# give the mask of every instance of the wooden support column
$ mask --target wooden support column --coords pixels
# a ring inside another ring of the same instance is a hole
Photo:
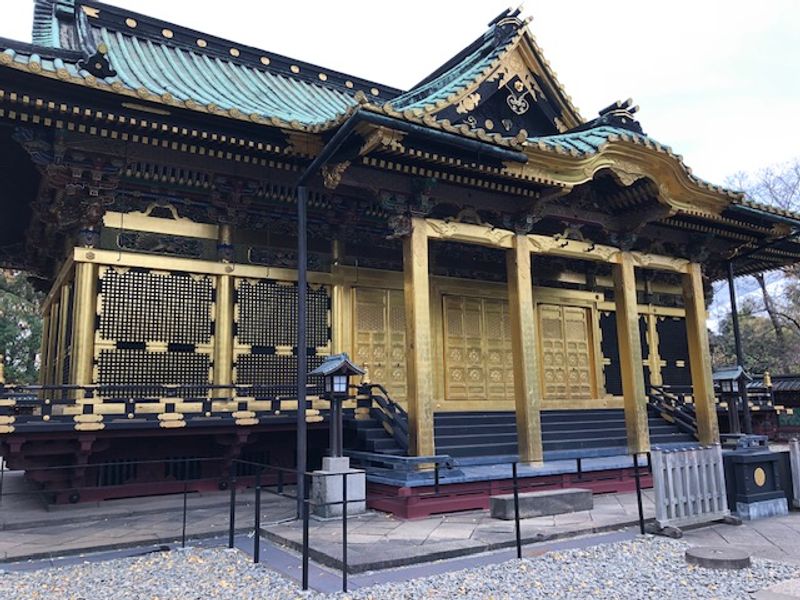
[[[49,343],[50,311],[48,307],[44,312],[42,319],[41,339],[40,350],[40,361],[39,382],[42,386],[48,384],[47,369],[50,360],[49,353],[50,348]],[[4,349],[0,349],[0,353],[2,353]]]
[[[332,326],[332,353],[352,352],[352,328],[351,319],[352,309],[350,303],[350,289],[345,283],[342,270],[345,252],[344,242],[335,239],[332,243],[332,256],[333,262],[331,267],[332,283],[332,310],[331,314]]]
[[[621,251],[619,263],[613,265],[614,292],[616,308],[616,319],[626,426],[629,453],[647,453],[650,448],[646,393],[641,349],[634,263],[632,255]]]
[[[233,276],[229,274],[221,274],[216,279],[214,353],[213,384],[223,386],[232,384],[233,354],[234,334],[233,330],[234,318],[234,285]],[[229,224],[219,226],[218,247],[218,258],[224,263],[230,262],[233,257],[232,232]],[[219,390],[212,391],[212,396],[230,398],[234,396],[233,390]]]
[[[691,262],[686,273],[682,275],[683,298],[685,307],[689,357],[693,394],[697,418],[698,437],[701,444],[719,444],[719,433],[712,373],[710,349],[706,324],[706,311],[702,281],[702,273],[701,264]]]
[[[419,456],[434,455],[433,401],[434,389],[430,309],[430,288],[429,281],[427,224],[423,218],[413,217],[411,233],[403,239],[404,287],[407,357],[408,389],[407,393],[409,424],[409,454]]]
[[[519,456],[522,463],[542,463],[543,457],[540,408],[542,395],[540,378],[536,320],[534,312],[530,245],[526,236],[516,234],[513,247],[506,251],[509,307],[512,343],[515,406]]]
[[[71,382],[77,385],[91,385],[94,381],[94,356],[95,326],[97,314],[97,289],[98,269],[96,264],[87,262],[75,264],[74,296],[72,322]],[[80,399],[82,394],[77,394]]]
[[[45,371],[45,378],[44,383],[50,385],[58,383],[55,379],[55,374],[59,359],[58,334],[60,320],[59,319],[60,312],[58,299],[54,299],[50,304],[49,315],[50,313],[47,343],[48,343],[48,362],[43,364]]]

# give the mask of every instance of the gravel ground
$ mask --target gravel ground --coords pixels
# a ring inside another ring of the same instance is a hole
[[[556,598],[586,599],[751,598],[750,593],[786,579],[800,576],[797,566],[756,559],[752,568],[741,571],[715,571],[687,565],[683,559],[684,543],[649,537],[586,549],[550,553],[534,559],[514,560],[500,564],[359,590],[346,597],[354,600],[433,599],[503,599]],[[303,594],[295,584],[263,565],[253,565],[243,553],[222,549],[190,549],[25,573],[0,575],[0,597],[4,600],[40,599],[57,600],[142,600],[259,599],[270,600],[344,598],[340,595]]]

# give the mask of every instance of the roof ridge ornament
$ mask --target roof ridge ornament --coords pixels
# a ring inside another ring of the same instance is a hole
[[[107,57],[108,48],[105,43],[97,44],[92,34],[90,25],[88,21],[90,17],[96,17],[96,13],[87,12],[82,5],[74,5],[74,15],[79,44],[84,57],[78,61],[77,65],[92,75],[103,79],[117,76],[117,72],[112,68]]]

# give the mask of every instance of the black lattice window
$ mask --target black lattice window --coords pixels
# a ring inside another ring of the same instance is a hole
[[[162,342],[180,344],[201,344],[210,342],[212,331],[212,319],[213,287],[210,277],[175,273],[163,274],[134,269],[123,271],[108,268],[101,280],[101,290],[102,308],[99,325],[100,333],[103,338],[118,341]]]
[[[155,386],[169,384],[179,384],[189,386],[199,386],[194,390],[189,389],[182,392],[182,396],[203,396],[205,392],[202,386],[207,385],[211,358],[205,354],[190,352],[150,352],[138,349],[101,350],[98,361],[99,381],[104,384],[137,385],[136,394],[158,396],[165,395],[159,388],[147,388],[148,384]],[[106,394],[116,396],[130,396],[132,392],[123,389]]]
[[[656,325],[659,339],[659,351],[661,360],[667,364],[661,368],[663,384],[668,385],[677,385],[682,386],[691,385],[691,373],[689,363],[689,353],[685,318],[659,318]],[[685,366],[678,366],[680,360]]]
[[[604,358],[609,360],[611,363],[604,366],[604,373],[607,393],[614,395],[622,395],[622,386],[619,356],[618,339],[616,325],[616,314],[613,312],[605,312],[600,314],[600,326],[602,334],[601,350]]]
[[[254,385],[277,386],[281,388],[279,392],[290,395],[295,393],[296,389],[298,360],[296,355],[256,354],[244,354],[237,359],[237,383],[245,385]],[[308,371],[312,370],[321,364],[325,357],[311,354],[308,358]],[[308,377],[308,383],[317,386],[321,385],[321,381],[314,377]]]
[[[265,280],[255,283],[245,280],[239,286],[237,297],[239,312],[237,335],[239,343],[260,347],[271,348],[278,346],[296,347],[297,339],[297,284]],[[307,347],[314,348],[327,346],[330,338],[329,316],[330,300],[327,289],[322,287],[315,289],[309,288],[307,298]]]

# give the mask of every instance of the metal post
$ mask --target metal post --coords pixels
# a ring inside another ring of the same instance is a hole
[[[296,460],[297,480],[297,513],[299,518],[302,513],[303,499],[305,495],[304,489],[306,481],[304,475],[307,470],[307,437],[305,416],[307,385],[307,343],[306,326],[307,314],[306,309],[307,293],[307,207],[308,191],[306,185],[299,185],[297,189],[297,270],[298,281],[297,314],[297,415],[296,419],[297,435]]]
[[[301,497],[302,507],[303,530],[302,535],[302,590],[307,591],[309,587],[308,583],[309,579],[309,504],[307,496],[305,497]],[[307,486],[303,486],[303,489],[307,491]],[[304,473],[302,477],[306,477]]]
[[[515,518],[515,537],[517,553],[517,558],[522,559],[522,547],[519,508],[519,496],[517,470],[517,462],[513,462],[512,465],[513,490]]]
[[[229,549],[233,549],[234,547],[235,524],[236,502],[236,484],[235,469],[236,465],[232,462],[230,466],[229,478],[228,478],[230,490],[229,522],[229,536],[228,545]]]
[[[261,470],[259,469],[256,474],[255,497],[254,531],[253,560],[255,564],[260,562],[260,528],[261,506]]]
[[[283,485],[284,487],[283,478],[283,470],[279,470],[277,473],[277,493],[280,495],[284,494],[283,493]]]
[[[728,269],[728,283],[731,308],[731,314],[737,364],[744,369],[744,357],[741,336],[739,320],[737,300],[734,282],[734,273],[733,264],[730,260],[727,265]],[[739,380],[739,397],[742,405],[745,433],[752,433],[752,428],[750,420],[750,414],[747,396],[746,387],[742,385],[743,381]],[[730,433],[741,433],[738,421],[738,407],[733,407],[737,412],[735,422],[737,430]]]
[[[331,457],[342,457],[342,445],[341,441],[342,435],[341,424],[341,400],[330,398],[330,425],[329,429],[330,443],[330,453]]]
[[[634,474],[636,487],[638,509],[640,532],[643,536],[645,534],[644,519],[642,498],[640,477],[639,470],[638,454],[634,452],[633,457]]]
[[[186,534],[187,512],[187,484],[188,483],[184,482],[183,493],[183,504],[182,527],[182,548],[185,548],[186,544]]]
[[[582,479],[582,458],[578,457],[577,459],[576,457],[577,475],[577,479],[580,480]]]
[[[347,586],[348,565],[347,544],[348,503],[347,486],[347,477],[348,473],[344,472],[342,475],[342,483],[343,487],[342,494],[343,501],[342,508],[343,509],[342,516],[342,560],[343,564],[342,577],[342,591],[346,593],[348,591]]]
[[[434,486],[435,494],[438,495],[440,490],[439,485],[440,487],[440,475],[439,464],[435,462],[434,467],[434,476],[435,474]]]

